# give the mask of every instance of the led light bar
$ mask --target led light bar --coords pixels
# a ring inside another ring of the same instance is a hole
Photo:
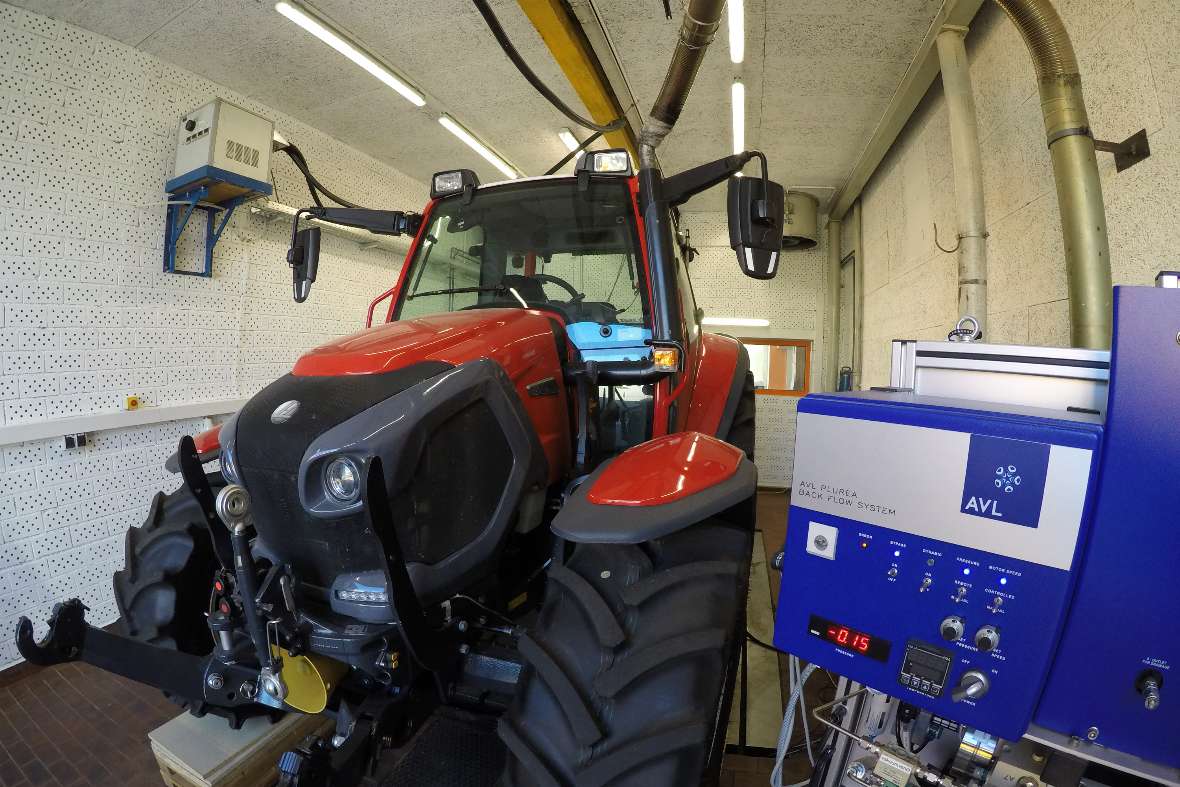
[[[325,23],[298,6],[287,2],[277,2],[274,7],[276,11],[336,50],[416,106],[420,107],[425,105],[425,98],[378,62]]]
[[[557,133],[560,140],[570,153],[579,148],[581,144],[568,128],[564,128]]]
[[[731,91],[732,107],[733,141],[733,154],[739,154],[745,151],[745,93],[744,84],[736,80],[732,85]]]
[[[702,321],[702,325],[715,326],[744,327],[767,327],[771,324],[768,319],[752,318],[726,317],[705,317]]]
[[[442,115],[439,119],[439,123],[483,158],[494,166],[509,179],[517,179],[520,175],[514,168],[480,141],[448,115]]]
[[[743,0],[728,0],[727,6],[728,14],[728,30],[730,59],[733,64],[742,64],[744,57],[744,15]]]

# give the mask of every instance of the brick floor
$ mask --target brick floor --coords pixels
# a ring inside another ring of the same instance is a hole
[[[180,711],[158,691],[84,664],[74,663],[45,669],[30,670],[0,689],[0,787],[80,787],[84,785],[129,785],[133,787],[157,787],[162,783],[146,734]]]

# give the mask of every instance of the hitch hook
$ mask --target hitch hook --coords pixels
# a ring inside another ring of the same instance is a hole
[[[19,619],[16,634],[16,641],[19,653],[26,661],[39,666],[50,666],[76,660],[82,652],[87,628],[85,613],[88,609],[79,599],[75,598],[55,605],[48,621],[49,631],[46,637],[39,642],[35,640],[32,622],[25,615]]]

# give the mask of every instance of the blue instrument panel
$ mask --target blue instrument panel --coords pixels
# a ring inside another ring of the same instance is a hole
[[[1009,739],[1022,737],[1031,721],[1061,632],[1086,534],[1101,426],[1091,422],[957,408],[903,394],[813,395],[800,401],[795,472],[775,633],[776,647],[935,713]]]
[[[1115,287],[1115,324],[1108,411],[1103,442],[1102,469],[1091,537],[1060,646],[1034,722],[1051,730],[1085,739],[1093,735],[1097,744],[1180,769],[1180,582],[1176,565],[1180,554],[1180,517],[1177,513],[1177,480],[1180,476],[1180,422],[1175,413],[1180,381],[1180,290],[1144,287]],[[1159,691],[1154,700],[1145,692],[1145,679],[1156,677]]]
[[[651,356],[651,330],[641,326],[617,323],[603,324],[595,322],[579,322],[569,324],[566,328],[568,338],[579,350],[584,360],[592,360],[602,362],[643,360]]]

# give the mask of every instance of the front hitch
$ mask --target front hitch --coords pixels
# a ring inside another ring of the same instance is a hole
[[[189,700],[195,704],[228,708],[251,704],[257,693],[259,671],[255,668],[222,662],[213,655],[201,657],[122,636],[89,625],[85,620],[86,607],[76,598],[55,605],[48,621],[49,631],[45,638],[35,641],[32,622],[24,615],[19,619],[16,632],[16,643],[21,656],[29,662],[43,667],[74,661],[81,661]]]

